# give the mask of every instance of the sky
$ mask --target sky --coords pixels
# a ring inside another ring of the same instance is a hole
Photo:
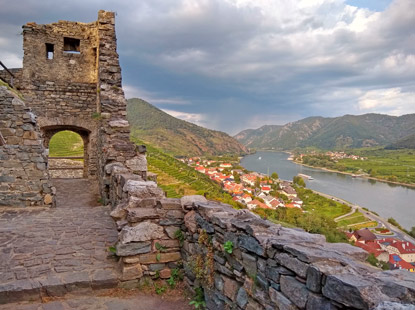
[[[141,98],[174,116],[211,129],[221,130],[233,135],[244,129],[261,127],[266,124],[284,124],[311,116],[337,117],[346,114],[379,113],[397,115],[415,113],[415,9],[412,0],[142,0],[70,0],[22,0],[16,1],[0,0],[0,59],[8,68],[21,67],[23,58],[21,26],[27,22],[50,23],[60,20],[91,22],[96,20],[98,9],[116,11],[116,27],[124,90],[127,98]]]

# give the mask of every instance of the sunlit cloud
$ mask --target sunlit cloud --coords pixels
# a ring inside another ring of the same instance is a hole
[[[165,112],[172,116],[182,120],[186,121],[202,126],[206,125],[205,124],[206,119],[204,115],[203,114],[191,113],[184,112],[167,109],[161,109]]]
[[[359,108],[361,111],[366,113],[371,112],[380,112],[389,114],[394,115],[399,115],[406,114],[415,113],[415,92],[402,92],[400,88],[391,88],[387,89],[380,89],[366,92],[363,96],[359,97]]]

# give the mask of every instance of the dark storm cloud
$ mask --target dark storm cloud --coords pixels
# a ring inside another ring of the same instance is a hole
[[[239,130],[274,123],[284,123],[312,115],[328,116],[374,112],[399,114],[415,112],[414,85],[415,59],[414,13],[409,0],[397,0],[377,6],[369,0],[363,8],[346,5],[345,0],[305,0],[299,1],[191,0],[95,1],[16,1],[10,4],[0,0],[2,4],[0,46],[2,60],[14,66],[21,60],[21,45],[20,26],[28,21],[47,23],[62,19],[89,21],[95,20],[98,9],[117,11],[117,31],[120,57],[127,96],[142,97],[173,114],[209,127],[234,133]]]

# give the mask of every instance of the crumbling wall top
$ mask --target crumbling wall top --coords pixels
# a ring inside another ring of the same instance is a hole
[[[97,22],[85,23],[66,21],[58,21],[60,22],[50,24],[40,25],[33,22],[28,23],[23,26],[23,36],[24,40],[23,47],[24,51],[23,70],[23,79],[28,82],[41,81],[84,83],[97,83],[97,51],[98,47],[97,26]]]

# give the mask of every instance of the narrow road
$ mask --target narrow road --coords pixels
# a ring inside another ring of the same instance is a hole
[[[391,224],[386,220],[376,215],[369,211],[364,210],[361,206],[353,204],[349,202],[334,196],[323,193],[313,190],[313,192],[326,198],[331,199],[338,202],[351,207],[353,209],[348,213],[338,217],[333,220],[336,222],[352,214],[357,210],[358,210],[368,218],[373,221],[376,221],[380,224],[376,227],[385,227],[395,234],[393,235],[389,235],[384,237],[394,237],[400,239],[404,241],[408,241],[415,244],[415,239]]]

